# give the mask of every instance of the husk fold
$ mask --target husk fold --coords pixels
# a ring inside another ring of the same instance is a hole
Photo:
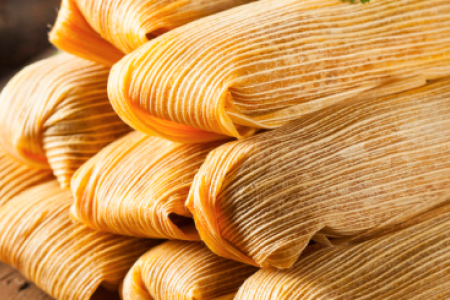
[[[195,299],[222,300],[231,300],[238,289],[249,276],[256,272],[257,268],[216,256],[202,243],[195,242],[169,241],[155,247],[142,256],[129,271],[125,279],[121,293],[123,300],[191,300]]]
[[[132,132],[109,145],[92,158],[77,171],[72,180],[71,187],[75,198],[75,202],[72,208],[72,217],[94,229],[132,236],[152,238],[161,238],[185,240],[199,240],[192,217],[185,204],[193,178],[209,152],[222,143],[218,142],[195,144],[181,144],[172,142],[156,137],[146,136],[139,132]]]
[[[38,184],[54,179],[50,170],[45,170],[33,168],[19,163],[7,156],[0,147],[0,207],[7,203],[15,196],[27,189]]]
[[[151,39],[168,31],[197,19],[255,0],[119,0],[63,0],[56,22],[50,34],[50,41],[59,48],[67,52],[78,56],[110,67],[125,54],[131,52]]]
[[[192,185],[187,205],[193,215],[201,237],[214,252],[222,256],[263,267],[288,268],[292,266],[312,238],[322,243],[332,243],[333,239],[344,239],[362,234],[367,230],[375,228],[408,208],[417,207],[417,213],[438,201],[450,183],[450,79],[445,79],[411,91],[385,97],[333,106],[268,132],[240,141],[226,144],[211,152],[197,174]]]
[[[108,100],[106,88],[109,69],[105,67],[83,60],[67,54],[59,54],[52,57],[33,64],[25,68],[12,78],[5,87],[0,96],[0,144],[8,155],[23,163],[33,167],[44,169],[51,169],[63,188],[67,188],[74,172],[87,160],[105,146],[130,130],[114,112]]]
[[[55,180],[28,189],[17,196],[0,208],[0,260],[16,268],[25,276],[50,295],[59,300],[85,300],[90,299],[100,285],[113,289],[118,287],[126,273],[136,260],[147,250],[161,241],[155,240],[142,240],[93,231],[85,226],[73,223],[69,217],[69,208],[73,200],[69,192],[60,188]]]
[[[450,274],[450,215],[448,207],[436,212],[433,217],[398,231],[373,240],[351,245],[318,249],[311,248],[311,253],[301,258],[292,268],[287,270],[265,269],[259,271],[245,282],[234,299],[239,300],[288,300],[324,299],[331,300],[365,299],[378,300],[403,300],[448,299],[450,295],[450,284],[448,278]]]
[[[224,136],[243,137],[253,134],[257,129],[273,129],[299,117],[342,101],[365,98],[407,90],[424,84],[426,79],[436,79],[450,74],[450,2],[437,0],[405,0],[399,5],[397,0],[374,0],[367,4],[351,4],[333,0],[262,0],[235,8],[188,24],[151,41],[125,57],[113,67],[109,81],[109,94],[113,107],[125,122],[137,130],[180,142],[192,141],[199,142],[220,139]]]

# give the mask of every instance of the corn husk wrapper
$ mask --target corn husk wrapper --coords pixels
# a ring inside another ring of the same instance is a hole
[[[257,268],[216,256],[205,246],[200,242],[168,241],[152,249],[140,258],[130,270],[125,278],[121,293],[123,300],[189,300],[194,299],[223,300],[231,300],[238,289],[246,279],[256,272]]]
[[[21,162],[30,166],[45,169],[52,169],[62,187],[68,187],[73,173],[87,160],[105,146],[130,130],[114,112],[107,98],[107,80],[110,69],[66,54],[60,54],[31,65],[22,70],[6,85],[0,96],[0,144],[8,154]]]
[[[175,28],[195,20],[254,0],[132,0],[63,0],[56,23],[50,33],[50,41],[59,48],[67,52],[78,56],[110,67],[121,58],[125,53],[129,53],[153,38]]]
[[[52,172],[49,170],[43,170],[29,167],[21,164],[6,155],[2,149],[0,149],[0,207],[7,203],[15,196],[19,194],[23,191],[33,186],[53,179]]]
[[[201,236],[208,246],[219,255],[258,266],[284,268],[291,267],[312,237],[321,243],[330,243],[330,239],[343,239],[357,235],[378,225],[413,206],[436,202],[443,192],[450,187],[450,79],[446,79],[412,91],[369,101],[359,101],[345,105],[330,107],[272,131],[241,141],[226,144],[211,152],[197,174],[192,185],[187,206],[192,213]]]
[[[273,129],[301,116],[342,101],[393,93],[423,85],[426,79],[434,79],[450,74],[450,2],[437,0],[405,0],[399,5],[397,0],[374,0],[367,4],[351,4],[333,0],[318,1],[314,0],[264,0],[238,7],[188,24],[148,43],[124,58],[113,67],[109,81],[109,94],[113,106],[122,119],[136,130],[181,142],[198,142],[219,139],[225,136],[242,137],[250,135],[259,129]]]
[[[310,246],[310,253],[299,260],[292,268],[287,270],[265,269],[259,271],[245,282],[234,299],[239,300],[267,300],[271,299],[284,300],[322,299],[333,300],[362,299],[381,300],[403,300],[448,299],[450,295],[450,267],[448,263],[450,256],[450,215],[448,206],[434,212],[416,224],[409,224],[403,228],[369,241],[351,245],[318,249],[314,246]]]
[[[82,224],[74,224],[69,217],[69,208],[73,201],[69,191],[64,190],[59,187],[56,181],[52,181],[31,188],[22,193],[0,208],[0,260],[18,269],[21,273],[54,298],[60,300],[80,300],[89,299],[101,284],[110,289],[117,288],[132,265],[143,253],[160,242],[156,240],[142,240],[93,231]]]
[[[73,178],[71,186],[75,198],[75,202],[72,208],[72,217],[94,229],[125,235],[152,238],[161,238],[185,240],[200,240],[191,214],[185,206],[190,187],[195,175],[209,152],[221,144],[217,142],[196,144],[181,144],[172,142],[156,137],[150,137],[138,132],[132,132],[109,145],[92,158],[77,171]]]

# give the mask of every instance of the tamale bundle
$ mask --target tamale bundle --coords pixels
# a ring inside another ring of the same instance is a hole
[[[59,54],[31,65],[22,70],[6,85],[0,96],[0,144],[8,155],[30,166],[43,169],[52,169],[62,187],[68,187],[73,173],[87,160],[105,146],[130,130],[114,112],[107,97],[107,81],[109,69],[67,54]]]
[[[101,284],[105,287],[110,289],[117,288],[129,269],[138,258],[149,249],[157,244],[159,240],[142,240],[93,231],[82,224],[74,224],[68,216],[70,204],[74,201],[69,192],[59,187],[56,180],[27,189],[0,208],[0,260],[16,268],[39,287],[56,299],[63,300],[79,300],[90,299]]]
[[[200,18],[218,12],[255,0],[125,0],[63,0],[56,23],[50,33],[50,41],[59,48],[67,52],[110,67],[125,54],[134,50],[151,39],[172,29]]]
[[[201,243],[197,242],[169,241],[153,248],[140,258],[131,269],[125,278],[121,294],[123,300],[189,300],[194,299],[223,300],[231,300],[244,281],[258,270],[251,266],[225,259],[215,255]]]
[[[113,107],[123,120],[136,130],[181,142],[198,142],[221,139],[224,135],[236,137],[249,136],[259,129],[273,129],[299,117],[342,101],[368,98],[402,91],[423,85],[426,79],[436,79],[450,74],[450,2],[437,0],[404,0],[400,6],[398,0],[373,0],[368,4],[351,4],[333,0],[262,0],[235,8],[188,24],[151,41],[125,57],[113,67],[109,80],[109,94]]]
[[[300,259],[290,270],[263,269],[259,271],[245,282],[234,299],[239,300],[316,300],[320,299],[335,300],[361,299],[380,300],[394,299],[399,300],[450,299],[450,266],[448,262],[450,258],[450,215],[448,207],[420,222],[376,239],[353,245],[334,247],[325,247],[321,249],[311,249],[310,253]]]
[[[333,239],[342,239],[354,236],[375,227],[408,208],[426,203],[434,204],[444,191],[450,188],[450,79],[445,79],[408,92],[362,101],[333,106],[292,122],[274,131],[269,131],[247,139],[226,144],[214,150],[210,153],[194,179],[188,199],[188,208],[192,212],[201,237],[214,252],[222,256],[263,267],[287,268],[292,266],[312,238],[321,243],[332,243]]]
[[[104,231],[131,236],[154,238],[163,238],[185,240],[200,240],[191,214],[185,206],[190,187],[195,175],[209,152],[221,144],[217,142],[194,144],[181,144],[172,142],[156,137],[150,137],[138,132],[132,132],[106,147],[81,167],[74,175],[71,186],[76,201],[72,209],[73,217],[92,228]]]
[[[5,204],[15,196],[27,189],[33,186],[53,179],[52,172],[49,170],[44,170],[28,167],[17,162],[6,155],[0,147],[0,207]]]

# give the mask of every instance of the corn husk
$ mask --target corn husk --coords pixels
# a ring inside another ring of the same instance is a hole
[[[121,294],[123,300],[189,300],[194,299],[223,300],[231,300],[238,289],[249,276],[256,272],[257,268],[219,257],[214,254],[201,243],[196,242],[168,241],[152,249],[140,258],[130,270],[125,278]]]
[[[117,288],[132,265],[143,253],[160,242],[156,240],[142,240],[93,231],[85,226],[73,223],[69,217],[69,208],[73,200],[69,192],[60,188],[55,180],[31,188],[22,193],[0,208],[0,260],[18,269],[21,273],[54,298],[60,300],[81,300],[90,299],[101,284],[110,289]]]
[[[192,213],[201,237],[212,250],[222,256],[263,267],[287,268],[292,266],[312,238],[323,244],[332,243],[332,239],[343,239],[358,235],[381,224],[396,215],[413,206],[434,203],[450,185],[450,79],[445,79],[411,91],[381,98],[333,106],[286,125],[276,130],[267,132],[245,140],[226,144],[211,152],[195,178],[190,191],[188,207]]]
[[[366,5],[333,0],[262,0],[235,8],[188,24],[148,43],[124,58],[113,67],[109,81],[109,93],[112,105],[125,122],[137,130],[180,142],[191,141],[199,142],[220,139],[224,136],[245,137],[260,129],[273,129],[299,117],[342,101],[365,98],[398,92],[424,85],[426,79],[435,79],[450,74],[450,2],[437,0],[404,0],[400,6],[397,0],[374,0]]]
[[[109,69],[67,54],[60,54],[31,65],[22,70],[6,85],[0,96],[0,144],[8,154],[24,164],[43,169],[52,169],[62,187],[68,187],[73,173],[87,160],[105,146],[130,130],[128,126],[122,122],[114,112],[107,98],[107,81]]]
[[[448,299],[450,295],[450,268],[448,262],[450,258],[450,214],[447,206],[423,221],[393,233],[362,243],[337,247],[325,247],[317,250],[313,245],[309,254],[301,258],[290,270],[263,269],[249,278],[240,289],[234,300],[270,300],[274,299],[281,300],[325,299],[330,300],[364,299],[377,300],[403,300]]]
[[[130,236],[187,240],[199,240],[192,217],[185,204],[193,178],[209,152],[221,144],[217,142],[196,144],[178,144],[156,137],[150,137],[138,132],[132,132],[107,146],[80,168],[74,176],[71,185],[75,200],[72,212],[74,218],[94,229]]]
[[[50,33],[50,41],[60,49],[78,56],[110,67],[121,58],[125,53],[129,53],[153,38],[175,28],[195,20],[254,0],[132,0],[63,0],[56,23]]]
[[[29,167],[21,164],[6,155],[0,147],[0,207],[7,203],[15,196],[19,194],[23,191],[33,186],[53,179],[52,172],[49,170],[43,170]]]

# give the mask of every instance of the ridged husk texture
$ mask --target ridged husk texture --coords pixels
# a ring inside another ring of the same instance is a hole
[[[285,268],[291,267],[313,236],[321,243],[330,243],[329,239],[343,239],[357,235],[377,226],[408,208],[417,205],[432,204],[439,199],[444,191],[450,188],[450,78],[411,91],[391,96],[330,107],[274,130],[240,141],[226,144],[211,152],[197,174],[190,191],[188,207],[192,212],[201,237],[212,250],[220,255],[259,266]]]
[[[105,146],[130,130],[114,112],[108,100],[106,88],[109,69],[105,67],[75,57],[67,54],[59,54],[52,57],[33,64],[20,71],[5,87],[0,96],[0,144],[9,155],[30,166],[45,169],[51,169],[63,188],[68,187],[73,173],[87,160]]]
[[[198,242],[168,241],[150,250],[137,261],[125,278],[121,294],[123,300],[190,300],[194,299],[223,300],[231,300],[243,282],[255,272],[257,268],[220,257],[212,253],[204,244]]]
[[[266,269],[258,272],[247,280],[234,299],[239,300],[317,300],[321,299],[334,300],[362,299],[379,300],[413,300],[450,299],[450,283],[448,279],[450,275],[450,215],[448,208],[435,212],[434,216],[424,221],[391,234],[358,244],[338,247],[328,247],[318,250],[312,250],[310,254],[302,258],[289,270]]]
[[[221,144],[217,142],[194,144],[179,144],[156,137],[146,136],[139,132],[133,132],[112,143],[92,158],[77,171],[73,178],[71,187],[75,198],[75,203],[72,209],[73,217],[94,229],[132,236],[154,238],[162,238],[186,240],[199,240],[191,214],[185,206],[190,187],[195,175],[209,152]]]
[[[93,231],[85,226],[73,223],[69,217],[69,208],[73,201],[69,191],[61,189],[55,180],[31,188],[17,196],[0,208],[0,260],[16,268],[25,276],[50,295],[59,300],[86,300],[90,298],[101,284],[111,289],[118,287],[129,269],[138,258],[149,249],[160,242],[156,240],[142,240]]]
[[[450,2],[438,0],[405,0],[399,4],[398,0],[373,0],[368,4],[352,4],[334,0],[262,0],[235,8],[188,24],[151,41],[121,60],[112,70],[108,90],[113,107],[124,120],[136,130],[181,142],[205,141],[223,138],[223,135],[241,137],[250,135],[260,128],[273,129],[299,117],[342,101],[391,93],[423,85],[426,79],[436,79],[450,74]],[[402,83],[403,79],[409,82],[405,87]]]
[[[63,0],[56,22],[50,34],[50,41],[59,48],[67,52],[78,56],[110,67],[121,58],[125,53],[129,53],[153,38],[172,29],[198,19],[254,0],[125,0]]]
[[[28,188],[53,179],[52,172],[49,170],[36,169],[22,164],[7,156],[0,147],[0,207],[9,202],[12,198]]]

